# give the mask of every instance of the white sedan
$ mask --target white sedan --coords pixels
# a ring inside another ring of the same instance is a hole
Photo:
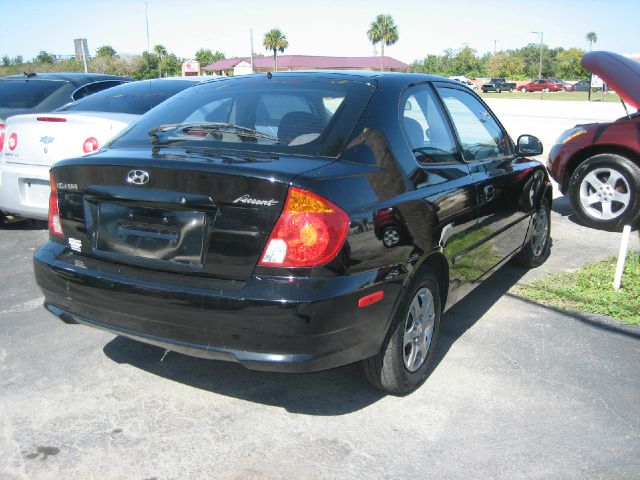
[[[200,77],[145,80],[128,83],[105,90],[65,106],[53,112],[13,116],[6,120],[0,165],[0,210],[9,215],[42,220],[47,219],[50,190],[49,169],[57,160],[86,155],[96,151],[123,129],[149,110],[173,95],[201,81]]]

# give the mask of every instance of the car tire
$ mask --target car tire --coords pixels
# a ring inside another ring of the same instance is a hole
[[[514,89],[515,88],[511,87],[509,89],[509,93],[513,93]]]
[[[377,388],[395,395],[405,395],[414,391],[425,382],[430,372],[430,366],[435,350],[440,326],[441,310],[439,286],[433,272],[427,270],[418,273],[416,278],[405,291],[380,351],[374,356],[362,361],[365,375],[371,384]]]
[[[391,248],[399,245],[403,239],[402,233],[398,227],[392,225],[384,228],[381,233],[383,245],[388,248]]]
[[[583,223],[592,228],[611,231],[620,231],[624,225],[633,225],[640,217],[640,166],[624,156],[613,154],[600,154],[589,158],[578,167],[570,178],[568,192],[572,206],[576,214]]]
[[[523,86],[520,90],[520,92],[524,94],[525,93],[527,92],[527,89],[524,87]]]
[[[538,267],[544,263],[548,258],[550,254],[551,244],[551,211],[549,203],[547,199],[543,198],[540,203],[536,212],[531,220],[531,224],[532,232],[531,236],[522,249],[514,258],[514,263],[519,266],[529,269]]]
[[[501,93],[501,89],[497,88],[495,89],[495,93]]]
[[[542,91],[546,93],[547,93],[551,90],[547,87],[544,87]]]

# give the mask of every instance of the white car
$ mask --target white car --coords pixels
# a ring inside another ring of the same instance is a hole
[[[108,89],[62,107],[54,112],[11,116],[6,122],[0,164],[0,210],[8,215],[41,220],[47,219],[50,190],[49,168],[58,160],[86,155],[98,150],[123,129],[149,110],[173,95],[201,81],[201,78],[185,77],[181,78],[146,80],[128,83]]]
[[[476,91],[478,88],[478,86],[472,82],[465,76],[450,76],[449,79],[455,80],[467,87],[473,91]]]

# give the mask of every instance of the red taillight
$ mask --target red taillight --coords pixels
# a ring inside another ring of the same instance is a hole
[[[18,142],[18,138],[16,134],[12,133],[9,137],[7,143],[9,150],[14,151],[17,146]]]
[[[50,173],[50,186],[51,190],[49,202],[48,222],[50,234],[63,238],[64,238],[64,234],[61,225],[60,221],[60,217],[58,205],[58,195],[57,188],[53,174],[54,173]]]
[[[4,124],[0,124],[0,153],[3,149],[5,137],[5,126]]]
[[[288,193],[284,208],[271,234],[261,257],[259,265],[264,266],[297,267],[310,267],[324,264],[335,258],[345,241],[349,228],[350,221],[348,215],[338,207],[315,193],[291,186]]]
[[[56,117],[37,117],[37,121],[50,122],[65,122],[67,121],[66,118]]]
[[[83,145],[83,149],[84,153],[90,153],[94,151],[98,150],[99,146],[97,139],[93,137],[91,137],[86,139]]]

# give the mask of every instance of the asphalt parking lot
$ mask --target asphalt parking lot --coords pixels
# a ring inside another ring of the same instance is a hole
[[[251,372],[238,365],[191,358],[159,349],[83,326],[63,325],[41,307],[42,298],[33,278],[30,256],[48,235],[42,228],[16,224],[0,229],[0,439],[0,479],[186,479],[393,478],[616,479],[637,478],[640,467],[640,329],[622,326],[605,318],[571,312],[561,312],[524,301],[508,291],[515,284],[550,272],[575,269],[587,261],[617,254],[620,234],[594,231],[578,225],[565,198],[555,200],[552,222],[553,249],[549,262],[531,273],[508,265],[444,316],[433,373],[424,386],[412,395],[401,398],[383,395],[368,385],[357,364],[306,376]],[[521,100],[494,100],[490,102],[514,138],[526,127],[548,145],[561,131],[551,132],[545,114],[571,127],[577,118],[562,118],[562,107],[537,110],[530,121],[523,119]],[[634,231],[631,248],[640,249],[640,235]]]

